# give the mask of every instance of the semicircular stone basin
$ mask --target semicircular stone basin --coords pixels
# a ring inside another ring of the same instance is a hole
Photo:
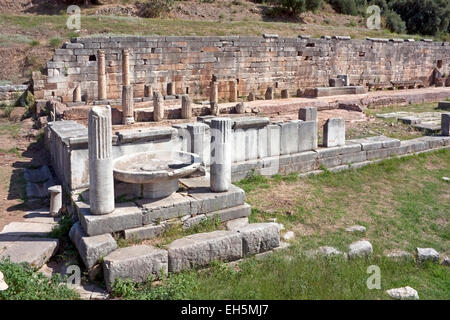
[[[117,158],[114,162],[114,179],[131,184],[143,184],[142,193],[143,197],[152,199],[165,197],[170,195],[178,190],[178,180],[195,172],[202,163],[198,155],[180,151],[151,151],[128,155]]]

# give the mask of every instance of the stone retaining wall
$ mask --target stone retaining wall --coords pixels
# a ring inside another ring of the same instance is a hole
[[[7,103],[7,104],[15,102],[23,95],[28,88],[28,85],[3,85],[5,86],[0,86],[0,104],[3,103]]]
[[[341,74],[348,74],[350,84],[359,85],[392,81],[421,81],[426,85],[433,83],[434,71],[439,65],[439,74],[450,74],[450,67],[448,61],[450,47],[448,43],[436,42],[398,42],[376,39],[360,40],[330,39],[278,38],[235,36],[213,37],[171,37],[154,36],[150,37],[120,37],[76,38],[56,51],[54,57],[47,64],[44,75],[35,72],[33,76],[36,99],[47,99],[58,96],[65,102],[72,101],[74,89],[80,84],[83,96],[87,94],[90,100],[97,100],[97,51],[102,48],[106,53],[107,91],[109,100],[121,97],[122,74],[121,63],[123,49],[130,49],[130,76],[136,97],[144,97],[144,85],[149,85],[165,94],[169,83],[173,85],[175,94],[188,94],[195,98],[207,98],[209,94],[209,84],[214,73],[219,82],[219,99],[229,100],[231,80],[237,80],[238,96],[245,96],[252,92],[263,96],[267,86],[274,87],[277,92],[286,88],[292,96],[297,94],[297,89],[328,86],[329,79]]]

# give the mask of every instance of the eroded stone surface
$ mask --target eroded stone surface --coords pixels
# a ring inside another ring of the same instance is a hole
[[[244,256],[251,255],[264,252],[270,250],[279,246],[280,242],[280,235],[279,226],[275,223],[255,223],[238,229],[235,231],[242,235],[242,242],[243,252]]]
[[[51,258],[56,253],[59,243],[58,239],[27,237],[21,237],[7,243],[0,240],[0,246],[5,246],[3,249],[0,247],[0,259],[9,257],[12,262],[19,263],[25,262],[37,268],[39,268]]]
[[[358,241],[351,244],[350,244],[349,248],[349,252],[348,254],[349,258],[366,257],[372,255],[373,251],[373,250],[372,246],[370,242],[365,240],[361,240],[363,241]]]
[[[356,225],[346,228],[346,231],[350,233],[365,233],[366,231],[366,227],[358,225]]]
[[[242,239],[240,234],[232,231],[213,231],[215,232],[195,234],[176,240],[168,246],[169,268],[169,272],[178,272],[183,270],[190,269],[200,266],[204,266],[215,260],[231,261],[239,259],[243,256],[242,247]]]
[[[416,251],[417,259],[419,263],[421,263],[425,261],[431,261],[435,262],[439,261],[439,254],[435,249],[431,248],[417,248]]]
[[[405,287],[392,289],[386,291],[386,292],[392,299],[399,300],[419,300],[419,296],[417,291],[414,289],[408,286]]]
[[[116,279],[129,279],[136,282],[144,282],[151,276],[158,278],[163,271],[167,275],[168,267],[168,258],[167,251],[146,245],[139,245],[117,249],[106,256],[103,263],[105,283],[109,291],[111,290],[111,286]]]

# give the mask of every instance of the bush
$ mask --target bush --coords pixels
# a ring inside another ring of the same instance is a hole
[[[141,3],[141,16],[148,18],[158,18],[166,15],[169,14],[173,6],[174,2],[174,0],[148,0],[147,2],[143,3]]]
[[[338,12],[342,14],[355,15],[359,14],[358,13],[358,9],[355,0],[328,0],[328,1],[333,8]]]
[[[316,11],[320,8],[321,8],[322,4],[323,4],[323,0],[306,0],[305,5],[305,7],[307,11],[311,11],[315,12]]]
[[[305,0],[277,0],[276,2],[280,8],[281,7],[286,13],[288,13],[291,15],[296,15],[305,11],[306,11],[306,7]]]
[[[400,16],[395,12],[391,10],[387,10],[384,14],[386,27],[392,32],[399,33],[405,33],[406,31],[406,25],[405,23]]]
[[[376,5],[381,8],[381,13],[383,13],[387,11],[389,9],[388,4],[386,0],[371,0],[369,3],[369,5]]]

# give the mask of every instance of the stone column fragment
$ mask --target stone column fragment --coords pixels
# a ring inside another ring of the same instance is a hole
[[[126,125],[133,124],[134,122],[134,101],[133,90],[133,86],[129,85],[127,85],[122,87],[122,112],[123,110],[122,119],[122,124]]]
[[[274,92],[273,87],[268,87],[266,90],[265,95],[265,99],[268,100],[273,100],[274,98]]]
[[[59,212],[62,207],[62,189],[61,185],[54,185],[56,186],[49,187],[48,190],[50,193],[50,215],[52,216],[56,216],[60,213]]]
[[[112,145],[112,137],[111,106],[103,107],[99,106],[95,106],[89,111],[88,128],[89,171],[89,198],[91,215],[101,215],[108,214],[114,211],[115,207],[114,200],[114,187],[113,168]]]
[[[153,96],[153,104],[154,108],[153,115],[154,121],[157,122],[162,121],[164,118],[164,111],[165,113],[164,106],[164,102],[162,94],[158,91],[154,91]]]
[[[237,84],[236,80],[232,80],[230,81],[229,82],[229,89],[230,93],[229,100],[231,102],[236,102],[238,97],[237,88]]]
[[[213,192],[225,192],[230,188],[231,182],[231,155],[232,133],[231,129],[232,125],[232,120],[229,118],[213,118],[211,121],[211,148],[210,181],[210,187]]]
[[[105,58],[105,54],[104,50],[98,50],[98,100],[106,100],[107,98],[106,77],[106,69]]]
[[[152,85],[145,85],[144,88],[144,96],[147,97],[152,97],[153,95],[153,90],[151,86]]]
[[[210,102],[213,103],[218,103],[218,83],[212,81],[210,84]]]
[[[181,116],[182,119],[188,119],[192,118],[192,106],[190,97],[187,95],[183,95],[182,97]]]
[[[345,120],[342,118],[329,118],[323,128],[323,143],[325,147],[330,147],[341,146],[345,145]]]
[[[81,87],[80,85],[76,85],[78,86],[74,89],[73,96],[73,102],[80,102],[82,101],[81,92]]]
[[[122,85],[125,86],[129,86],[130,84],[129,64],[129,53],[130,53],[129,49],[124,49],[122,52]]]
[[[207,164],[209,158],[206,152],[208,150],[207,146],[206,131],[209,125],[202,123],[195,123],[193,124],[188,124],[187,129],[190,135],[190,152],[193,153],[198,154],[202,161],[203,165]]]

